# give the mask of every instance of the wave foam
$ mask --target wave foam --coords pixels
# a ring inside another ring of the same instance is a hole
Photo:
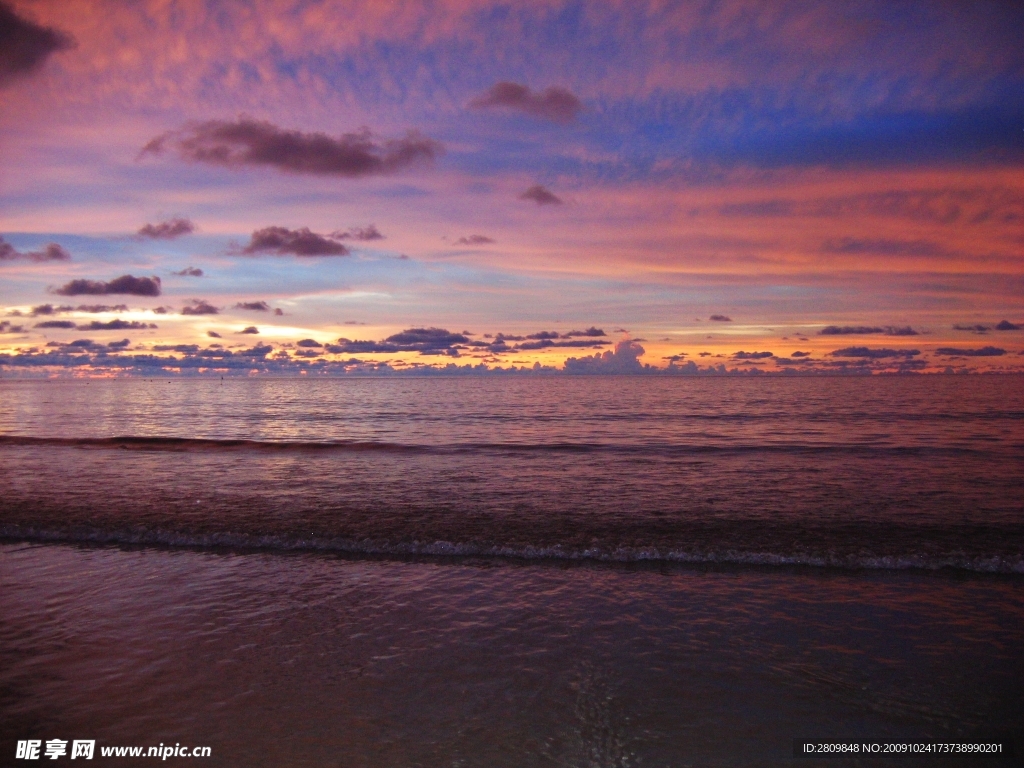
[[[620,563],[730,564],[764,566],[805,566],[834,569],[913,570],[932,571],[946,569],[983,573],[1024,575],[1024,555],[1006,556],[970,556],[965,554],[923,555],[908,553],[901,555],[854,555],[762,552],[731,549],[699,551],[665,550],[654,548],[585,549],[579,550],[553,546],[508,546],[440,541],[430,542],[393,542],[364,540],[277,537],[236,533],[193,534],[171,531],[150,530],[144,531],[87,529],[52,530],[0,525],[0,539],[55,543],[85,543],[255,550],[289,552],[302,551],[384,556],[481,557],[529,561],[566,561]]]

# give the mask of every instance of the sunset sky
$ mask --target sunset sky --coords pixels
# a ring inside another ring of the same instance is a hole
[[[307,0],[23,0],[0,2],[0,370],[11,375],[183,372],[357,373],[428,366],[549,366],[574,372],[629,372],[653,368],[781,371],[1024,370],[1024,5],[1008,0],[701,2],[342,2]]]

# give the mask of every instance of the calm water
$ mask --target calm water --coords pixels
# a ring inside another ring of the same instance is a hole
[[[665,381],[627,378],[487,379],[0,382],[0,746],[5,765],[18,738],[95,738],[100,745],[209,744],[214,766],[642,766],[790,764],[793,738],[950,739],[1019,728],[1024,707],[1024,379],[1012,377],[907,378]]]
[[[1024,573],[1024,377],[839,378],[761,381],[562,377],[496,381],[487,379],[162,381],[6,382],[0,383],[1,531],[7,535],[72,540],[329,549],[355,552],[501,554],[514,556],[857,565],[868,567],[952,567]]]

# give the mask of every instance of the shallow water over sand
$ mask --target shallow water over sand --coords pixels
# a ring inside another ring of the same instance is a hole
[[[0,548],[0,661],[5,753],[17,738],[95,738],[100,745],[211,745],[214,765],[281,766],[476,766],[789,765],[793,738],[953,739],[991,728],[1014,728],[1023,708],[1024,593],[1015,577],[953,576],[908,572],[850,572],[778,568],[707,570],[665,567],[518,565],[465,561],[402,562],[340,559],[333,556],[3,544]]]

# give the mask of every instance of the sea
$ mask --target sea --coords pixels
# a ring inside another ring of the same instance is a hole
[[[28,764],[15,756],[28,740],[95,740],[98,763],[252,766],[667,766],[1011,764],[1024,745],[1024,384],[1022,376],[652,377],[523,375],[514,377],[228,378],[0,380],[0,764]],[[794,757],[795,744],[973,743],[1005,743],[999,757],[927,752],[888,758],[844,751],[826,759]],[[166,759],[103,756],[101,747],[177,749]],[[195,746],[210,747],[201,759],[177,754]]]

